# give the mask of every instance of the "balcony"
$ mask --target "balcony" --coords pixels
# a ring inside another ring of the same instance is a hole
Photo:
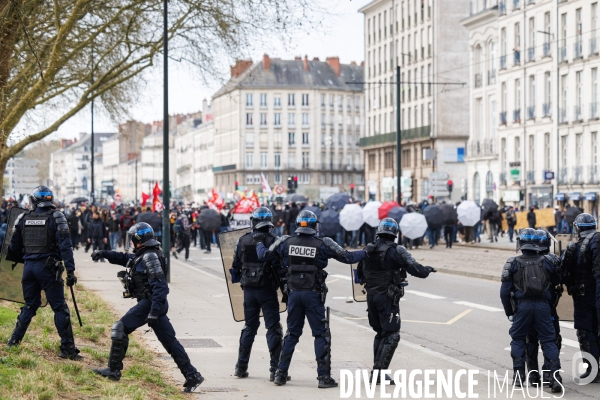
[[[254,146],[254,142],[252,141],[246,140],[246,147],[249,148],[253,148]]]
[[[567,179],[568,171],[567,167],[564,167],[560,169],[558,175],[558,183],[561,184],[567,184]]]
[[[375,135],[373,136],[360,138],[360,147],[367,147],[381,145],[387,145],[396,143],[396,132],[390,132],[388,133]],[[401,131],[401,136],[402,140],[409,140],[431,138],[431,126],[421,126],[423,127],[414,128]]]
[[[600,119],[600,117],[598,111],[598,103],[596,102],[590,104],[590,110],[589,119],[591,120],[596,119],[594,120]]]
[[[572,168],[573,170],[573,174],[572,183],[575,184],[583,184],[583,167],[581,166],[577,166]]]
[[[521,65],[520,64],[520,51],[516,50],[515,50],[513,54],[513,66]]]
[[[529,5],[533,5],[535,4],[535,0],[528,0],[527,4]]]
[[[520,1],[521,0],[513,0],[513,8],[511,9],[515,10],[520,9],[521,4]]]
[[[517,109],[513,111],[513,123],[521,123],[521,110],[519,109]]]
[[[564,46],[559,49],[559,62],[561,63],[568,62],[567,55],[567,50],[566,46]]]
[[[545,103],[542,105],[543,111],[543,117],[550,117],[551,115],[551,103]]]
[[[476,75],[475,73],[474,82],[475,88],[481,88],[482,84],[482,75],[481,73],[477,73]]]
[[[502,55],[501,57],[500,55],[500,70],[506,69],[507,68],[506,63],[506,55]]]
[[[535,120],[535,105],[533,105],[527,107],[527,116],[528,120]]]
[[[467,156],[471,157],[490,156],[497,156],[498,152],[496,141],[491,139],[480,141],[471,141],[468,145],[467,152]]]
[[[591,184],[596,184],[600,183],[600,180],[598,174],[598,166],[589,166],[588,169],[588,183]]]
[[[496,83],[496,70],[494,69],[488,71],[488,85],[492,85]]]
[[[596,55],[600,54],[599,43],[599,38],[591,38],[590,41],[589,48],[590,46],[590,56],[592,55]]]
[[[543,44],[543,57],[551,57],[551,44],[548,42]]]
[[[527,171],[526,174],[526,179],[527,183],[531,184],[535,184],[535,171]]]
[[[582,106],[581,105],[577,105],[575,106],[574,107],[574,111],[573,122],[583,122]]]
[[[567,112],[566,108],[563,108],[559,109],[559,119],[558,123],[560,124],[564,124],[568,123],[567,116]]]
[[[535,61],[535,47],[529,47],[527,51],[527,58],[528,62],[532,62]]]
[[[582,40],[580,40],[575,43],[574,44],[574,60],[577,59],[583,58],[583,44]]]
[[[500,112],[499,118],[500,120],[500,125],[506,125],[507,123],[507,113],[505,110],[504,112]]]

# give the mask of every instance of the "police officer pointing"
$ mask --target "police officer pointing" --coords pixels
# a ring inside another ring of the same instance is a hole
[[[391,218],[385,218],[378,225],[375,242],[368,244],[365,249],[369,255],[358,265],[358,277],[364,282],[367,293],[368,315],[369,324],[376,333],[374,341],[374,371],[387,370],[400,340],[400,316],[399,302],[404,293],[403,285],[408,273],[419,278],[427,278],[431,272],[437,272],[433,267],[425,267],[418,263],[403,246],[397,245],[395,242],[399,229],[397,222]],[[381,378],[378,373],[376,383],[380,383]]]
[[[235,369],[234,375],[241,378],[248,377],[248,365],[252,346],[260,324],[260,313],[262,309],[267,330],[267,342],[270,354],[270,381],[274,380],[283,340],[283,331],[280,323],[277,276],[279,265],[278,260],[262,262],[257,255],[256,244],[260,240],[267,248],[278,238],[268,230],[273,227],[271,211],[265,207],[258,207],[252,214],[252,231],[240,237],[236,245],[235,254],[232,266],[238,276],[244,292],[244,311],[245,327],[241,332],[238,359]]]
[[[325,282],[327,274],[324,270],[330,258],[334,258],[343,263],[350,264],[358,262],[367,256],[365,251],[347,252],[329,238],[316,238],[317,217],[311,211],[303,210],[297,215],[295,236],[282,236],[268,248],[258,239],[257,251],[259,259],[268,260],[280,256],[287,275],[288,306],[287,329],[274,381],[278,385],[284,385],[288,379],[288,370],[295,347],[302,333],[305,317],[307,318],[312,331],[317,365],[319,388],[329,388],[339,386],[331,376],[331,335],[324,305],[327,289]]]
[[[111,335],[111,347],[108,363],[108,368],[94,369],[96,373],[115,381],[120,380],[123,362],[128,346],[128,335],[140,327],[146,324],[155,331],[157,337],[165,349],[173,358],[185,379],[183,392],[192,392],[205,380],[192,364],[185,350],[176,338],[174,329],[167,315],[169,307],[167,297],[169,290],[164,273],[166,265],[166,261],[159,242],[154,238],[154,232],[148,223],[140,222],[131,227],[127,233],[125,243],[125,251],[133,248],[134,254],[113,251],[95,250],[91,255],[93,261],[104,257],[111,263],[126,267],[127,271],[120,271],[117,275],[123,284],[125,289],[123,297],[137,299],[137,304],[133,307],[118,321],[113,324]]]
[[[551,308],[549,303],[551,299],[550,287],[557,285],[560,279],[553,264],[546,258],[538,253],[538,238],[534,229],[528,228],[522,230],[518,240],[522,255],[509,258],[505,264],[501,277],[502,282],[500,296],[506,315],[512,323],[509,333],[512,339],[511,344],[511,354],[514,372],[513,385],[521,387],[525,385],[526,336],[531,328],[536,330],[550,373],[550,384],[552,392],[557,393],[562,391],[562,380],[559,374],[560,364],[558,347],[555,342],[556,336],[552,321]]]
[[[8,342],[9,347],[19,344],[23,338],[29,325],[37,310],[41,305],[41,290],[45,291],[46,297],[55,315],[54,319],[56,328],[61,339],[61,343],[59,357],[74,360],[81,360],[80,352],[75,346],[69,309],[65,301],[62,274],[65,267],[67,271],[66,285],[73,286],[77,281],[74,273],[75,267],[71,237],[66,218],[62,212],[56,210],[53,201],[53,194],[47,186],[37,186],[30,197],[31,203],[35,206],[35,210],[23,212],[15,221],[10,246],[10,252],[17,255],[21,254],[24,261],[24,269],[22,279],[22,283],[25,305],[18,316],[16,326]]]

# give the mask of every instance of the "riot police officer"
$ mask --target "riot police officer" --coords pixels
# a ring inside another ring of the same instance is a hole
[[[538,386],[541,382],[539,372],[538,356],[539,346],[537,331],[532,327],[528,332],[526,340],[527,345],[526,358],[526,362],[529,373],[529,382]],[[555,332],[555,342],[559,351],[561,350],[562,338],[560,334],[560,328],[559,319],[556,308],[563,291],[562,284],[549,287],[551,298],[550,304],[552,320]],[[536,230],[536,234],[538,238],[538,254],[543,256],[552,264],[560,276],[560,272],[561,262],[559,257],[550,252],[551,244],[549,234],[544,230]],[[544,357],[544,363],[542,367],[543,375],[543,382],[549,385],[550,379],[550,374],[548,360]]]
[[[277,294],[279,265],[278,260],[263,262],[258,258],[256,247],[257,241],[262,241],[267,248],[277,239],[276,235],[270,233],[270,229],[274,227],[272,220],[272,212],[266,207],[259,207],[253,211],[251,218],[252,231],[240,237],[237,242],[232,266],[239,279],[244,292],[244,312],[245,326],[241,333],[239,347],[238,360],[236,364],[234,375],[241,378],[248,377],[248,365],[252,346],[260,324],[260,313],[262,309],[267,331],[267,342],[270,354],[270,381],[274,380],[283,339],[283,331],[280,323],[279,308],[279,302]]]
[[[522,229],[519,239],[519,245],[522,255],[509,258],[504,266],[501,277],[502,284],[500,294],[501,299],[506,315],[512,323],[509,333],[512,339],[511,344],[511,354],[514,372],[513,385],[518,386],[524,386],[525,375],[526,337],[531,328],[536,330],[550,373],[550,384],[552,392],[557,393],[562,391],[562,381],[559,374],[560,364],[558,347],[555,342],[556,336],[552,321],[551,307],[549,303],[551,299],[550,287],[557,285],[560,281],[559,276],[551,262],[543,256],[538,254],[538,238],[533,228]]]
[[[152,229],[148,223],[140,222],[131,227],[126,234],[125,247],[126,252],[133,248],[133,254],[102,250],[96,250],[91,255],[93,260],[104,258],[111,263],[126,267],[127,271],[120,271],[117,275],[125,287],[124,297],[137,299],[137,304],[133,307],[118,321],[112,326],[111,339],[112,343],[107,368],[93,369],[96,373],[115,381],[120,380],[123,362],[128,346],[128,335],[140,327],[146,324],[155,331],[157,337],[165,349],[173,358],[185,379],[183,392],[192,392],[205,380],[192,364],[185,350],[176,338],[174,329],[167,315],[168,307],[167,297],[169,290],[165,277],[166,260]]]
[[[367,293],[368,316],[369,324],[376,333],[374,340],[374,362],[373,371],[387,370],[400,340],[400,324],[401,326],[399,303],[400,299],[404,294],[404,288],[407,272],[416,277],[427,278],[431,272],[437,272],[433,267],[425,267],[418,263],[404,247],[395,243],[399,230],[397,222],[391,218],[385,218],[379,223],[376,233],[376,240],[365,247],[369,256],[359,263],[358,270],[358,278],[364,282]],[[378,373],[376,383],[380,383],[381,377]]]
[[[577,216],[573,224],[574,232],[577,236],[577,242],[570,242],[562,258],[561,268],[563,273],[563,281],[573,299],[574,313],[574,327],[576,331],[580,349],[592,355],[597,364],[600,356],[598,332],[598,312],[596,304],[596,282],[593,271],[593,264],[599,254],[600,248],[599,244],[600,236],[596,230],[596,220],[589,214],[583,213]],[[586,371],[581,377],[582,379],[588,377],[593,368],[589,365]],[[594,382],[600,382],[600,373],[595,377]]]
[[[257,249],[259,259],[270,260],[280,256],[286,272],[287,302],[288,307],[287,328],[277,370],[275,374],[274,383],[280,386],[288,381],[288,370],[295,347],[302,333],[305,317],[307,318],[313,334],[319,384],[318,388],[329,388],[339,386],[331,376],[331,335],[324,305],[327,291],[325,280],[327,274],[324,269],[331,258],[347,264],[357,263],[367,256],[365,250],[347,252],[330,238],[316,238],[317,218],[315,214],[304,209],[297,215],[295,236],[283,236],[276,240],[268,249],[260,239],[255,237],[258,242]]]
[[[21,214],[15,221],[9,251],[15,255],[22,256],[24,263],[24,269],[22,279],[22,285],[25,304],[21,309],[15,328],[8,342],[9,347],[19,344],[23,338],[29,325],[37,310],[41,305],[41,290],[45,291],[46,297],[55,315],[54,319],[56,328],[61,339],[61,343],[59,357],[74,360],[81,360],[80,351],[75,347],[69,308],[66,303],[64,295],[64,282],[61,275],[65,267],[67,271],[66,285],[73,286],[77,281],[74,272],[73,246],[67,221],[63,213],[55,209],[52,190],[45,186],[38,186],[33,190],[30,200],[35,209]]]

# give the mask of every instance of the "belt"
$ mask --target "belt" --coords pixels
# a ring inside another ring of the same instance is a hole
[[[520,299],[517,299],[518,302],[547,302],[547,300],[543,298],[524,298]]]

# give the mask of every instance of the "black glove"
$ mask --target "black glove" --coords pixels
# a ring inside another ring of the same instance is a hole
[[[70,287],[74,286],[77,282],[77,279],[75,275],[74,276],[74,271],[67,271],[66,285]]]
[[[264,233],[256,233],[253,237],[254,243],[256,244],[260,243],[264,243],[266,236]]]
[[[147,316],[147,323],[150,328],[156,328],[158,324],[158,315],[151,313]]]
[[[426,266],[425,269],[430,273],[434,272],[434,273],[438,271],[432,267],[428,266]]]
[[[91,257],[93,261],[96,261],[102,258],[104,258],[105,254],[106,253],[102,250],[95,250],[91,253]]]

